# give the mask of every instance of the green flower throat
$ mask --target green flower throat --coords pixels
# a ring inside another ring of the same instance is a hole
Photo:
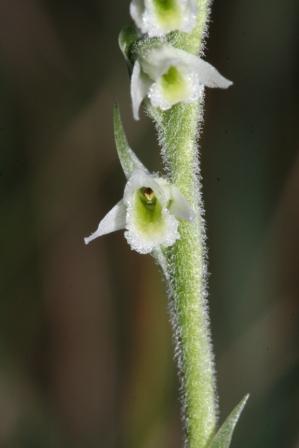
[[[170,66],[166,73],[162,76],[161,81],[161,85],[164,94],[168,101],[172,103],[179,101],[185,96],[186,92],[186,87],[187,89],[186,83],[180,71],[174,66]]]
[[[172,27],[179,23],[181,16],[181,12],[177,0],[154,0],[153,3],[155,10],[156,15],[161,24]]]
[[[160,203],[157,198],[155,192],[151,188],[147,187],[143,187],[136,191],[135,200],[135,206],[136,220],[140,229],[147,231],[150,229],[158,231],[163,224],[162,213],[162,208]]]

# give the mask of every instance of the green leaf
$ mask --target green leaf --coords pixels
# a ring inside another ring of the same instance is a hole
[[[137,169],[147,172],[148,171],[144,166],[130,147],[128,143],[122,123],[119,108],[116,104],[113,111],[114,134],[116,147],[121,165],[125,175],[127,179],[132,175],[133,171]]]
[[[241,401],[233,410],[224,422],[212,440],[208,447],[209,448],[229,448],[230,446],[234,430],[237,423],[244,408],[249,397],[248,393]]]

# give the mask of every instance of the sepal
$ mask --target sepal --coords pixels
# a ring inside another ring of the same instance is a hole
[[[188,202],[177,187],[175,185],[171,185],[171,194],[172,200],[169,209],[174,216],[179,219],[191,222],[195,220],[195,214]]]
[[[139,112],[140,106],[145,97],[147,96],[150,89],[152,83],[149,77],[141,70],[141,65],[137,59],[134,64],[132,73],[131,77],[130,92],[132,100],[133,116],[135,120],[139,120]]]
[[[88,237],[84,238],[84,241],[86,245],[95,239],[106,234],[108,234],[125,228],[126,222],[126,209],[122,199],[105,215],[105,216],[100,222],[98,226],[97,230]]]

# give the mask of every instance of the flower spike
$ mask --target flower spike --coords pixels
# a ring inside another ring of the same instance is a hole
[[[197,6],[195,0],[132,0],[130,6],[130,14],[135,23],[142,33],[147,34],[151,37],[158,36],[162,36],[169,32],[177,30],[190,33],[195,26],[197,13]]]
[[[199,57],[167,44],[148,50],[135,61],[131,78],[131,95],[134,119],[139,120],[139,109],[143,99],[147,96],[151,102],[152,106],[159,108],[164,111],[169,109],[174,105],[180,102],[189,103],[198,100],[202,93],[204,86],[225,89],[232,85],[232,82],[223,77],[213,66]]]

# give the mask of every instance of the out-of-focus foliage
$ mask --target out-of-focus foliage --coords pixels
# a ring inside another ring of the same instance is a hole
[[[127,68],[118,47],[118,33],[128,17],[128,1],[2,0],[0,4],[0,205],[1,220],[0,247],[0,445],[6,448],[61,447],[149,448],[181,446],[177,385],[167,313],[167,303],[159,273],[151,258],[131,252],[120,232],[101,239],[89,247],[84,246],[83,238],[120,197],[124,181],[114,147],[112,125],[112,106],[119,101],[130,142],[150,170],[157,171],[160,167],[158,148],[150,121],[144,117],[138,126],[132,119]],[[207,59],[235,82],[230,92],[207,92],[206,121],[202,137],[202,168],[208,227],[211,320],[215,346],[222,421],[242,395],[250,391],[251,397],[234,436],[232,447],[253,448],[296,448],[299,442],[298,332],[299,318],[299,228],[298,89],[298,0],[257,0],[214,0]]]

